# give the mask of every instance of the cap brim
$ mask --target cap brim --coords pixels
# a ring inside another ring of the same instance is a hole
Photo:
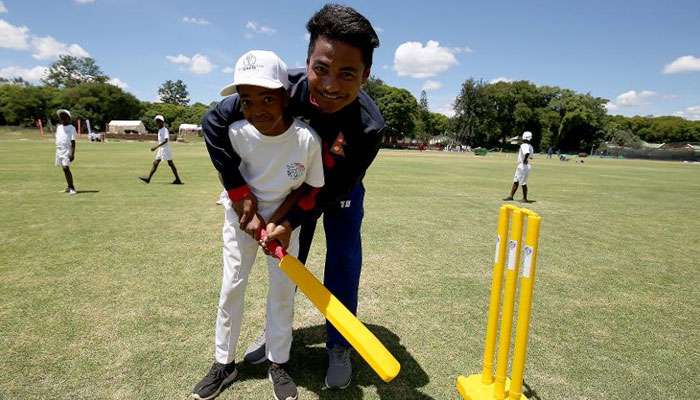
[[[224,87],[220,92],[220,96],[228,96],[237,93],[237,86],[246,85],[262,87],[270,89],[274,89],[285,88],[284,84],[279,81],[264,79],[246,79],[244,80],[236,81]]]
[[[57,116],[59,116],[64,113],[71,117],[71,115],[69,111],[64,109],[60,109],[56,111]]]

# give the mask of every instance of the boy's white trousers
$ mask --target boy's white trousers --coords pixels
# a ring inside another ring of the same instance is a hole
[[[225,219],[223,229],[223,275],[216,323],[215,360],[225,365],[234,361],[243,316],[244,296],[250,272],[258,252],[267,258],[269,280],[266,313],[266,348],[268,360],[280,364],[288,362],[292,339],[292,329],[294,309],[295,286],[278,266],[279,260],[270,256],[265,256],[255,240],[239,228],[239,220],[229,201],[224,201]],[[280,203],[268,204],[260,202],[258,206],[258,212],[266,222]],[[297,257],[299,244],[299,229],[295,229],[292,234],[289,247],[286,252]]]

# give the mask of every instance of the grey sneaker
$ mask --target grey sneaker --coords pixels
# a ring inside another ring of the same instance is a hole
[[[194,388],[192,392],[191,399],[200,400],[208,400],[213,399],[219,395],[221,391],[233,382],[237,376],[237,370],[234,362],[227,364],[221,364],[217,362],[214,362],[208,373]]]
[[[334,345],[334,348],[328,349],[329,363],[324,384],[329,388],[334,389],[344,389],[348,387],[351,381],[352,369],[350,354],[351,349],[340,345]]]
[[[256,338],[256,339],[246,350],[244,357],[244,362],[255,365],[265,362],[267,360],[265,340],[265,330]]]

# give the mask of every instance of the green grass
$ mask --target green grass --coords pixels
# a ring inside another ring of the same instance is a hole
[[[65,186],[61,170],[53,166],[52,140],[5,132],[0,134],[0,399],[184,399],[212,362],[215,313],[221,277],[221,207],[214,205],[220,188],[202,143],[173,144],[174,158],[186,185],[174,187],[168,166],[161,167],[148,187],[135,179],[148,171],[152,158],[148,143],[79,143],[73,171],[78,190],[91,191],[71,197],[57,192]],[[537,158],[534,162],[530,183],[531,208],[543,216],[539,265],[525,379],[541,399],[687,399],[695,397],[693,383],[700,376],[699,337],[698,223],[699,165],[661,162],[591,159],[582,164]],[[353,385],[342,393],[321,390],[325,364],[323,319],[302,294],[297,295],[293,371],[303,399],[458,399],[454,386],[457,375],[479,372],[498,207],[510,187],[515,156],[492,154],[482,159],[471,155],[382,151],[365,179],[364,261],[359,313],[402,362],[402,373],[392,384],[383,384],[357,356]],[[267,273],[259,259],[247,291],[245,318],[237,359],[263,325]],[[243,366],[241,379],[221,395],[221,399],[271,399],[264,367]],[[308,264],[321,277],[324,240],[319,229]]]

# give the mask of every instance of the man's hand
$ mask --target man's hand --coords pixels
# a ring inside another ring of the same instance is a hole
[[[260,231],[264,228],[265,224],[264,220],[262,218],[259,214],[254,214],[250,221],[244,227],[240,228],[243,230],[257,241],[261,240],[260,239]]]
[[[234,202],[232,201],[233,208],[239,218],[240,225],[240,229],[245,230],[248,224],[257,213],[257,201],[255,197],[251,192],[242,199],[242,200]],[[261,229],[263,226],[261,224]]]
[[[288,221],[284,221],[284,222],[278,225],[277,224],[269,223],[266,228],[267,236],[266,240],[260,240],[260,244],[262,245],[265,250],[267,243],[275,240],[278,241],[285,250],[288,248],[291,236],[292,230],[290,225]]]

